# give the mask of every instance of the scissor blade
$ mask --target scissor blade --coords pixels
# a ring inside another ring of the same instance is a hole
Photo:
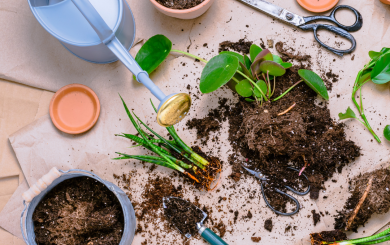
[[[304,18],[289,11],[271,3],[267,2],[263,0],[238,0],[254,8],[281,20],[290,24],[297,26],[299,26],[305,23]]]

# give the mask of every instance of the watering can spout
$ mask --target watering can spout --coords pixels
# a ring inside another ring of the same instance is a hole
[[[190,109],[191,101],[189,95],[183,94],[175,94],[167,96],[151,81],[146,71],[144,71],[130,54],[124,47],[117,38],[114,33],[104,20],[89,1],[90,0],[71,0],[92,27],[101,40],[119,59],[134,75],[136,77],[137,81],[145,85],[151,92],[155,96],[160,100],[160,103],[157,116],[157,120],[160,125],[166,127],[174,125],[183,119]]]

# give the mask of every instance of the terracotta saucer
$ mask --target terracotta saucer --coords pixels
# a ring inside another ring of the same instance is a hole
[[[380,0],[382,3],[390,5],[390,0]]]
[[[297,1],[302,7],[311,12],[319,13],[328,11],[329,10],[336,6],[339,1],[340,0],[297,0]]]
[[[50,116],[53,123],[59,130],[69,134],[78,134],[86,132],[94,126],[98,119],[100,112],[100,103],[98,98],[94,91],[85,85],[77,84],[71,84],[61,88],[61,89],[56,92],[51,101],[50,106]]]

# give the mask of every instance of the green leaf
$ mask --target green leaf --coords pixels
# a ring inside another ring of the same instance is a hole
[[[169,54],[172,48],[172,42],[168,38],[163,35],[156,35],[147,40],[136,55],[135,59],[142,69],[146,71],[149,74],[153,72],[166,58]]]
[[[386,54],[385,53],[390,51],[390,48],[383,47],[381,51],[382,54]]]
[[[309,70],[302,69],[298,71],[298,73],[305,83],[317,93],[326,100],[329,100],[328,92],[324,82],[316,73],[310,70]]]
[[[244,59],[243,55],[240,54],[235,52],[227,51],[223,51],[219,53],[222,54],[227,54],[237,57],[239,60],[239,62],[244,63]],[[239,69],[241,71],[243,71],[240,66]]]
[[[248,97],[252,96],[253,92],[252,91],[252,86],[249,80],[246,79],[242,81],[236,85],[236,89],[237,93],[243,97]]]
[[[389,142],[390,140],[390,125],[387,125],[384,129],[384,136]]]
[[[268,60],[264,61],[260,64],[259,69],[262,72],[266,74],[268,71],[269,75],[276,76],[280,76],[284,75],[286,71],[284,67],[277,63],[272,61],[266,61]]]
[[[256,57],[251,66],[251,70],[253,77],[256,77],[256,74],[258,74],[262,71],[259,69],[261,62],[266,61],[264,60],[273,61],[273,56],[271,52],[267,49],[266,49],[262,51],[256,56]]]
[[[280,59],[282,58],[277,55],[274,55],[273,53],[273,61],[279,64],[283,64],[284,63],[282,59]]]
[[[266,83],[262,80],[257,81],[256,83],[264,94],[265,96],[267,93],[268,88]],[[255,87],[253,91],[255,96],[259,98],[261,98],[263,96],[261,92]]]
[[[288,62],[283,62],[281,65],[286,69],[291,68],[293,64]]]
[[[246,98],[244,99],[248,102],[252,102],[256,101],[256,100],[248,98]]]
[[[373,51],[369,51],[369,57],[374,60],[375,59],[376,59],[382,55],[382,53],[380,52]]]
[[[250,68],[252,64],[252,63],[248,56],[246,55],[244,55],[244,61],[247,69],[250,70]]]
[[[356,115],[353,110],[349,107],[348,107],[347,111],[344,113],[339,113],[339,119],[342,120],[352,118],[357,118]]]
[[[382,56],[376,63],[371,75],[372,81],[377,84],[384,84],[390,81],[390,54],[385,54],[387,55]]]
[[[261,48],[255,44],[252,44],[250,48],[250,57],[252,62],[254,61],[256,57],[262,50],[262,48]]]
[[[366,81],[371,80],[371,72],[369,72],[360,77],[359,81],[358,82],[359,85],[361,85],[366,82]]]
[[[243,63],[239,62],[241,69],[242,72],[251,79],[254,80],[254,78],[253,78],[251,73]]]
[[[211,59],[206,65],[202,72],[200,83],[200,91],[203,93],[208,93],[212,92],[216,90],[230,81],[235,74],[239,66],[239,62],[238,58],[229,54],[219,54]]]

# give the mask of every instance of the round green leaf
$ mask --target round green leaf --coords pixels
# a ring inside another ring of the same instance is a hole
[[[377,62],[372,72],[371,77],[373,82],[377,84],[384,84],[390,81],[390,54],[385,54],[387,55],[382,56]]]
[[[218,54],[227,54],[232,55],[238,58],[239,60],[239,62],[244,63],[244,56],[238,53],[229,51],[223,51]]]
[[[248,70],[250,70],[250,69],[252,62],[247,55],[244,55],[244,59],[245,65]]]
[[[166,58],[169,54],[172,48],[172,42],[168,38],[163,35],[156,35],[147,40],[136,55],[135,59],[142,69],[146,71],[149,74],[155,70]]]
[[[264,95],[266,95],[268,89],[267,84],[262,80],[257,81],[256,83],[260,88]],[[253,92],[256,97],[261,98],[263,96],[261,92],[255,87]]]
[[[282,64],[283,62],[283,61],[278,55],[274,55],[273,53],[273,61],[279,64]]]
[[[284,67],[277,63],[272,61],[263,61],[260,65],[259,70],[260,68],[260,71],[266,74],[268,71],[269,75],[276,76],[280,76],[284,75],[286,71]]]
[[[323,81],[316,73],[310,70],[301,69],[298,72],[299,75],[307,85],[326,100],[329,100],[328,92],[324,82]]]
[[[237,93],[243,97],[248,97],[252,96],[253,92],[252,91],[252,86],[249,80],[246,79],[240,82],[236,85],[236,89]]]
[[[248,102],[254,102],[255,100],[254,99],[246,98],[244,99]]]
[[[238,58],[232,55],[228,54],[221,54],[212,58],[206,65],[202,72],[200,83],[200,91],[203,93],[209,93],[214,91],[229,82],[236,72],[239,66],[239,62]]]
[[[290,68],[290,66],[291,68],[293,64],[291,63],[285,62],[284,61],[281,65],[286,69]]]
[[[252,62],[254,62],[254,61],[256,57],[262,50],[263,49],[255,44],[252,44],[250,48],[250,57]]]
[[[390,141],[390,125],[387,125],[384,129],[384,135],[387,140]]]

